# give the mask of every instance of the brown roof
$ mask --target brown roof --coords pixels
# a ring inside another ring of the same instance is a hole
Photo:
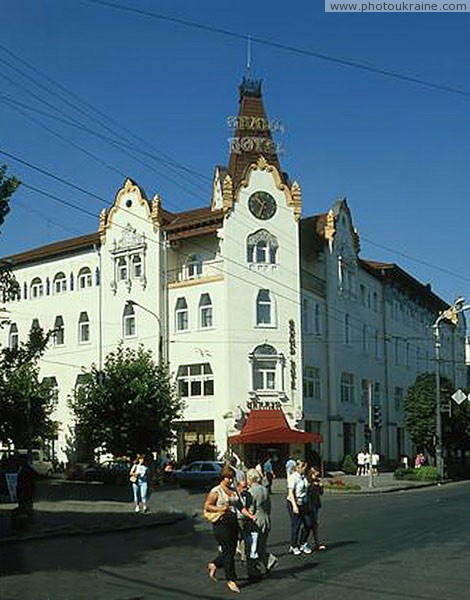
[[[272,143],[272,138],[270,129],[266,127],[257,128],[255,119],[259,119],[266,125],[267,118],[263,103],[261,89],[261,82],[244,78],[239,88],[240,93],[239,102],[240,106],[237,124],[233,137],[239,141],[248,138],[263,140],[261,152],[259,145],[250,150],[235,151],[232,147],[230,154],[227,170],[232,179],[235,189],[245,175],[246,170],[249,165],[256,162],[262,154],[267,161],[275,166],[282,173],[275,147]]]
[[[405,271],[395,263],[389,263],[360,259],[361,266],[372,275],[381,280],[395,283],[407,289],[412,293],[417,295],[435,310],[446,310],[450,306],[433,292],[430,284],[423,284]]]
[[[88,249],[92,247],[100,244],[99,234],[97,233],[88,234],[50,244],[20,253],[5,257],[1,260],[11,263],[12,267],[30,263],[39,262],[47,258],[51,258],[67,254],[71,254]]]
[[[168,234],[169,240],[191,237],[208,233],[214,232],[222,226],[224,215],[223,209],[212,210],[211,207],[205,207],[179,213],[170,213],[165,210],[165,220],[168,219],[164,225],[164,229]]]

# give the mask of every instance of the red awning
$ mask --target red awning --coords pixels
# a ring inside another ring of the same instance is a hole
[[[320,434],[300,431],[290,428],[286,418],[282,410],[251,410],[240,434],[228,437],[229,444],[265,444],[288,443],[320,443],[324,440]]]

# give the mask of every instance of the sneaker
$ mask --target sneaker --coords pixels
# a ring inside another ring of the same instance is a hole
[[[148,507],[144,506],[146,507],[144,507],[142,512],[144,513],[148,513],[149,511]]]
[[[135,508],[135,512],[138,513],[140,512],[139,506],[136,506]]]
[[[291,553],[297,556],[301,554],[301,550],[297,547],[292,547],[292,545],[289,549],[289,553]]]
[[[312,552],[312,550],[310,546],[306,543],[305,543],[300,547],[300,551],[304,553],[305,554],[311,554]]]
[[[267,571],[269,572],[273,569],[277,567],[279,562],[277,558],[277,557],[270,553],[267,565]]]

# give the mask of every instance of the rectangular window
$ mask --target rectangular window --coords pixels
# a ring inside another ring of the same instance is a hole
[[[306,366],[304,370],[304,381],[303,383],[304,397],[319,401],[321,400],[321,394],[320,371],[318,368],[314,367]]]
[[[351,373],[343,372],[341,376],[341,403],[354,403],[355,400],[354,395],[354,375]]]
[[[399,413],[402,409],[403,397],[403,388],[399,387],[395,387],[394,394],[394,401],[395,411]]]
[[[210,396],[214,396],[214,377],[209,363],[201,364],[183,365],[178,368],[177,379],[178,389],[180,396],[188,398]]]
[[[128,315],[124,317],[124,336],[127,337],[133,337],[136,335],[136,331],[135,316],[133,315]]]

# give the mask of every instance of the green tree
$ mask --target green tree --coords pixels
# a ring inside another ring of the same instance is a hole
[[[5,217],[10,210],[9,201],[11,197],[21,183],[16,177],[6,177],[7,165],[0,165],[0,225],[2,225]]]
[[[5,217],[10,210],[9,204],[9,200],[20,184],[20,181],[15,177],[6,178],[6,172],[7,168],[6,165],[0,165],[0,225],[2,225]],[[0,260],[0,302],[7,302],[17,294],[18,290],[18,285],[14,277],[11,272],[11,266],[9,262]],[[4,319],[0,324],[4,323]]]
[[[41,328],[33,328],[30,333],[27,342],[21,344],[16,348],[3,347],[0,351],[0,441],[6,444],[11,443],[17,448],[30,448],[33,441],[39,438],[46,439],[52,435],[55,425],[50,417],[54,406],[55,392],[50,380],[40,380],[38,361],[45,351],[51,334],[45,334]]]
[[[172,424],[180,416],[182,404],[171,381],[167,365],[153,363],[151,352],[139,347],[138,351],[119,346],[117,350],[107,355],[102,373],[93,365],[90,371],[84,373],[84,382],[79,386],[70,400],[70,405],[76,418],[76,430],[86,443],[94,448],[101,447],[115,456],[132,455],[138,452],[146,452],[159,451],[169,446],[174,437]]]
[[[416,379],[415,383],[409,388],[404,402],[405,420],[406,427],[414,443],[429,455],[435,455],[436,419],[436,385],[435,374],[431,373],[421,373]],[[451,402],[450,397],[454,391],[452,383],[446,378],[441,375],[440,382],[440,396],[442,404]],[[442,420],[444,435],[450,431],[452,424],[447,415],[443,415]]]

